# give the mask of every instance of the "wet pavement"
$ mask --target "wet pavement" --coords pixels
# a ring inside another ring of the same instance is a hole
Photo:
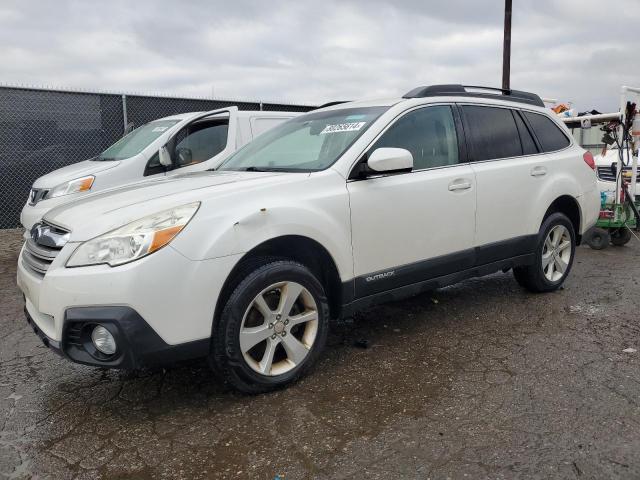
[[[574,269],[563,291],[537,296],[521,290],[510,274],[498,274],[363,312],[353,321],[334,325],[329,346],[313,374],[288,389],[253,398],[227,391],[215,382],[204,363],[137,375],[70,364],[46,349],[23,320],[21,296],[15,286],[15,266],[19,241],[17,232],[3,232],[0,237],[5,248],[0,254],[0,478],[273,478],[278,474],[285,479],[320,478],[640,478],[640,352],[623,350],[640,348],[639,314],[640,244],[600,251],[579,247]],[[353,345],[365,339],[368,349]]]

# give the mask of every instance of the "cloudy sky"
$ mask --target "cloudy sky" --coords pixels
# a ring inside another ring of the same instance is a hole
[[[42,85],[72,88],[175,94],[200,97],[239,98],[316,103],[334,100],[400,95],[418,84],[459,83],[500,86],[504,0],[289,1],[138,0],[132,1],[0,0],[0,83]],[[571,101],[580,109],[616,110],[620,85],[640,85],[640,64],[637,60],[640,0],[513,0],[512,87],[537,92],[542,96]]]

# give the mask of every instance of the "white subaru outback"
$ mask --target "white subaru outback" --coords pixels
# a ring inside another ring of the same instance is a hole
[[[257,393],[285,385],[302,376],[317,360],[325,343],[330,320],[381,301],[404,297],[474,277],[512,269],[517,281],[532,292],[557,290],[569,273],[581,235],[596,222],[600,202],[592,156],[576,145],[565,127],[550,115],[537,95],[516,91],[477,90],[455,84],[415,88],[400,99],[343,103],[291,119],[256,139],[229,158],[218,171],[189,174],[96,193],[53,209],[33,229],[20,254],[17,281],[24,294],[28,322],[44,343],[71,361],[103,367],[134,368],[162,365],[205,356],[222,379],[243,392]]]

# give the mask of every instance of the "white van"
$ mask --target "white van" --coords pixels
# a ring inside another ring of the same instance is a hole
[[[206,112],[195,112],[176,115],[152,121],[138,128],[119,140],[95,158],[70,165],[51,172],[37,179],[34,183],[20,217],[21,224],[28,230],[50,209],[87,193],[160,176],[214,169],[234,152],[260,134],[299,114],[295,112],[240,111],[234,106]]]

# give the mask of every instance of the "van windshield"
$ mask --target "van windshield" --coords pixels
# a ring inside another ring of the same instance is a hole
[[[307,172],[323,170],[332,165],[370,126],[389,107],[362,107],[360,108],[347,108],[310,113],[296,117],[262,134],[230,157],[218,170],[250,171],[276,171]]]
[[[97,157],[93,160],[102,161],[123,160],[134,156],[139,153],[172,126],[179,122],[179,120],[161,120],[151,122],[142,126],[131,132],[119,140],[104,151]]]

